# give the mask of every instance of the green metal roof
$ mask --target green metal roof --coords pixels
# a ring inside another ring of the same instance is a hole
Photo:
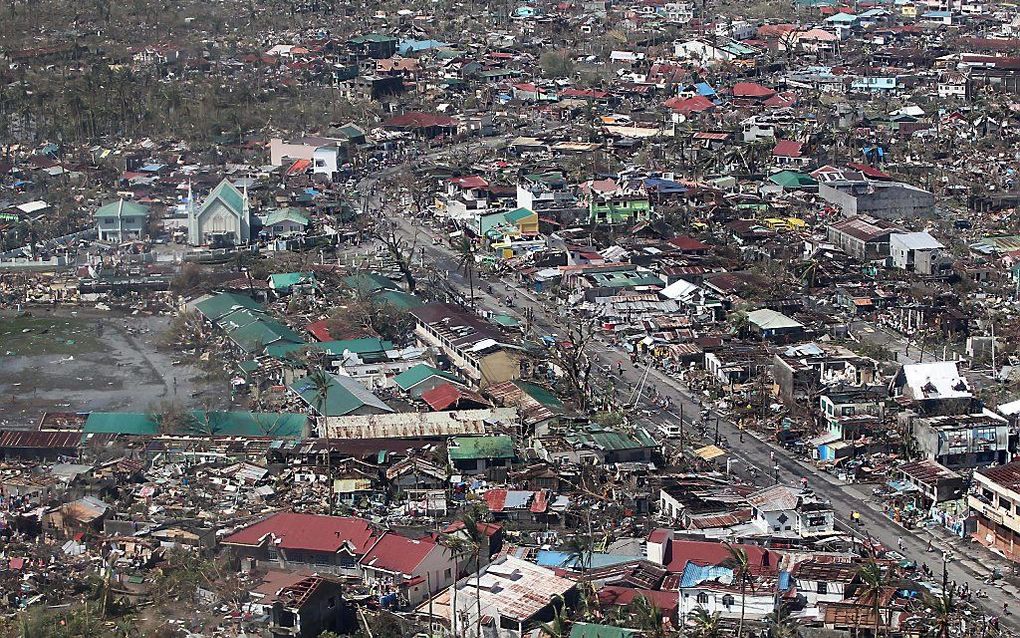
[[[451,373],[437,369],[426,364],[419,364],[395,376],[393,380],[401,389],[406,391],[423,382],[427,379],[434,376],[438,376],[450,381],[463,384],[463,380]]]
[[[316,288],[316,279],[314,273],[308,272],[292,272],[290,273],[279,273],[270,275],[270,283],[272,288],[277,291],[288,292],[294,286],[304,284],[310,284]]]
[[[392,412],[393,410],[367,389],[349,377],[336,377],[329,374],[329,384],[324,401],[320,406],[320,398],[311,377],[304,377],[291,384],[290,388],[321,415],[329,417],[346,415],[366,406],[374,408],[380,412]]]
[[[263,226],[270,226],[284,222],[289,221],[299,224],[305,225],[309,225],[309,217],[302,211],[295,208],[282,208],[271,212],[267,217]]]
[[[621,451],[653,447],[659,446],[647,433],[640,429],[636,430],[634,434],[623,432],[618,430],[594,428],[566,435],[567,440],[577,444],[582,444],[586,443],[606,451]]]
[[[521,322],[515,317],[505,313],[501,314],[498,314],[491,316],[490,320],[496,324],[504,327],[511,328],[519,326]]]
[[[266,436],[292,438],[303,438],[308,436],[308,419],[305,415],[293,413],[212,412],[193,411],[188,414],[189,425],[182,430],[173,433],[180,434],[225,436]],[[160,428],[154,415],[139,413],[129,413],[93,412],[88,416],[84,428],[85,433],[103,433],[148,436],[160,434]]]
[[[345,285],[363,294],[373,293],[382,290],[395,290],[399,288],[392,280],[382,275],[374,273],[362,273],[348,276],[343,279]]]
[[[542,405],[551,409],[563,411],[563,403],[547,389],[539,385],[524,381],[518,380],[513,383],[525,393]]]
[[[521,207],[505,213],[504,217],[508,221],[514,223],[519,222],[530,217],[535,216],[535,212],[529,209]]]
[[[154,435],[160,433],[157,423],[150,415],[143,413],[131,413],[91,412],[87,418],[84,428],[85,433],[103,433],[137,435]]]
[[[800,188],[817,186],[819,182],[809,175],[795,171],[785,170],[772,175],[768,179],[772,182],[785,188]]]
[[[511,459],[515,457],[512,437],[499,435],[500,436],[454,437],[448,446],[450,460],[499,459]]]
[[[415,295],[398,290],[384,290],[373,296],[373,300],[381,304],[392,306],[399,310],[410,310],[424,305],[426,303]]]
[[[641,632],[639,630],[592,623],[577,622],[571,625],[569,638],[630,638]]]
[[[100,218],[105,217],[136,216],[147,216],[150,209],[146,206],[133,201],[121,199],[106,204],[97,209],[95,213],[95,217]]]
[[[239,308],[245,308],[253,310],[263,310],[262,306],[250,297],[233,293],[221,293],[202,301],[196,304],[196,309],[204,316],[211,321],[216,321]]]
[[[202,205],[203,211],[217,199],[221,201],[230,209],[234,212],[240,215],[244,212],[244,195],[234,186],[228,180],[224,179],[211,191],[209,195],[204,201]]]
[[[397,42],[397,38],[383,34],[377,33],[368,33],[352,38],[350,42],[358,44],[373,42],[391,42],[389,41]]]
[[[304,340],[294,331],[278,321],[271,319],[256,321],[232,331],[228,331],[229,338],[245,352],[250,353],[261,351],[267,346],[283,341],[298,344],[304,344]]]

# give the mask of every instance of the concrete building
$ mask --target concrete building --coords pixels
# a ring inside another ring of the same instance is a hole
[[[827,239],[835,245],[853,257],[863,260],[874,260],[889,256],[890,248],[889,244],[891,235],[897,228],[882,221],[871,218],[855,216],[832,224],[827,227]]]
[[[996,467],[980,469],[974,472],[972,490],[967,503],[977,518],[977,530],[974,536],[978,541],[1001,552],[1014,561],[1020,561],[1020,460]]]
[[[144,234],[149,212],[149,207],[133,201],[120,199],[101,206],[95,213],[96,224],[99,241],[108,241],[121,242],[131,239],[141,238]]]
[[[188,230],[189,244],[193,246],[218,246],[247,244],[251,238],[249,199],[246,192],[241,191],[224,178],[210,193],[199,207],[191,206],[188,215]]]
[[[819,195],[828,202],[840,208],[846,216],[868,215],[882,219],[910,219],[929,215],[933,212],[934,198],[932,193],[906,183],[890,181],[858,180],[841,179],[819,184]]]
[[[937,240],[926,232],[912,232],[910,233],[893,233],[890,237],[890,251],[894,267],[904,270],[924,275],[933,275],[946,273],[951,270],[952,264],[951,260],[947,254],[943,252],[945,247]]]

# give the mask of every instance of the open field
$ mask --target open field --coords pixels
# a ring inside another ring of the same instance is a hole
[[[186,406],[196,406],[211,401],[214,405],[227,404],[227,387],[212,386],[204,381],[202,372],[191,365],[176,362],[173,354],[157,349],[156,341],[169,322],[165,317],[123,316],[95,311],[57,314],[35,309],[32,316],[1,316],[0,322],[0,427],[27,427],[37,422],[44,412],[135,411],[143,412],[162,401],[175,400]]]

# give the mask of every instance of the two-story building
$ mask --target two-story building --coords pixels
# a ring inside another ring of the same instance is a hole
[[[1020,561],[1020,461],[1015,461],[996,467],[979,469],[974,472],[972,480],[972,490],[968,498],[968,504],[977,518],[977,530],[973,537],[983,544],[1002,552],[1013,561]]]
[[[140,239],[145,233],[145,228],[149,214],[149,207],[130,200],[120,199],[101,206],[95,212],[96,225],[99,241],[106,241],[121,242],[131,239]]]

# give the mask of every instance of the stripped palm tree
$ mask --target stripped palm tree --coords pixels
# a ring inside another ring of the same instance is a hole
[[[664,616],[661,609],[645,596],[637,596],[628,606],[631,619],[636,628],[641,630],[642,634],[646,638],[666,638],[667,633],[664,624]]]
[[[564,599],[558,594],[553,597],[551,603],[555,612],[550,622],[541,624],[540,629],[542,634],[551,638],[566,638],[569,634],[569,622],[566,615]]]
[[[693,610],[689,617],[691,628],[690,635],[694,638],[719,638],[721,634],[721,616],[719,612],[710,613],[703,607],[699,606]]]
[[[570,565],[581,574],[578,586],[580,591],[583,613],[587,616],[594,606],[592,598],[594,593],[588,579],[588,574],[592,561],[594,539],[590,535],[576,534],[566,542],[565,548],[567,555],[566,565]]]
[[[331,376],[320,368],[310,375],[309,380],[314,393],[313,398],[315,408],[321,418],[322,427],[319,433],[325,440],[326,448],[326,469],[329,499],[328,506],[328,513],[332,516],[334,509],[334,490],[331,466],[331,455],[332,451],[328,425],[326,416],[329,391],[333,383]]]
[[[883,594],[888,585],[882,567],[872,559],[860,566],[857,576],[861,582],[856,596],[870,605],[874,618],[874,638],[878,638],[880,634],[881,616],[881,607]]]
[[[475,249],[474,245],[466,235],[463,235],[457,246],[458,262],[458,267],[465,275],[468,279],[470,296],[469,305],[474,308],[475,299],[474,290],[475,258]]]
[[[949,638],[950,626],[954,621],[957,609],[955,602],[953,599],[952,588],[945,588],[943,594],[939,596],[930,595],[925,597],[924,602],[933,617],[935,627],[938,631],[937,635],[941,638]]]
[[[766,632],[766,638],[799,638],[799,627],[796,622],[790,615],[789,610],[785,604],[779,604],[772,613],[767,615],[765,620]]]
[[[729,555],[723,564],[733,570],[733,577],[738,584],[741,597],[741,603],[740,614],[737,632],[737,638],[742,638],[745,620],[747,587],[753,585],[753,577],[750,570],[749,558],[746,549],[728,543],[724,543]]]

